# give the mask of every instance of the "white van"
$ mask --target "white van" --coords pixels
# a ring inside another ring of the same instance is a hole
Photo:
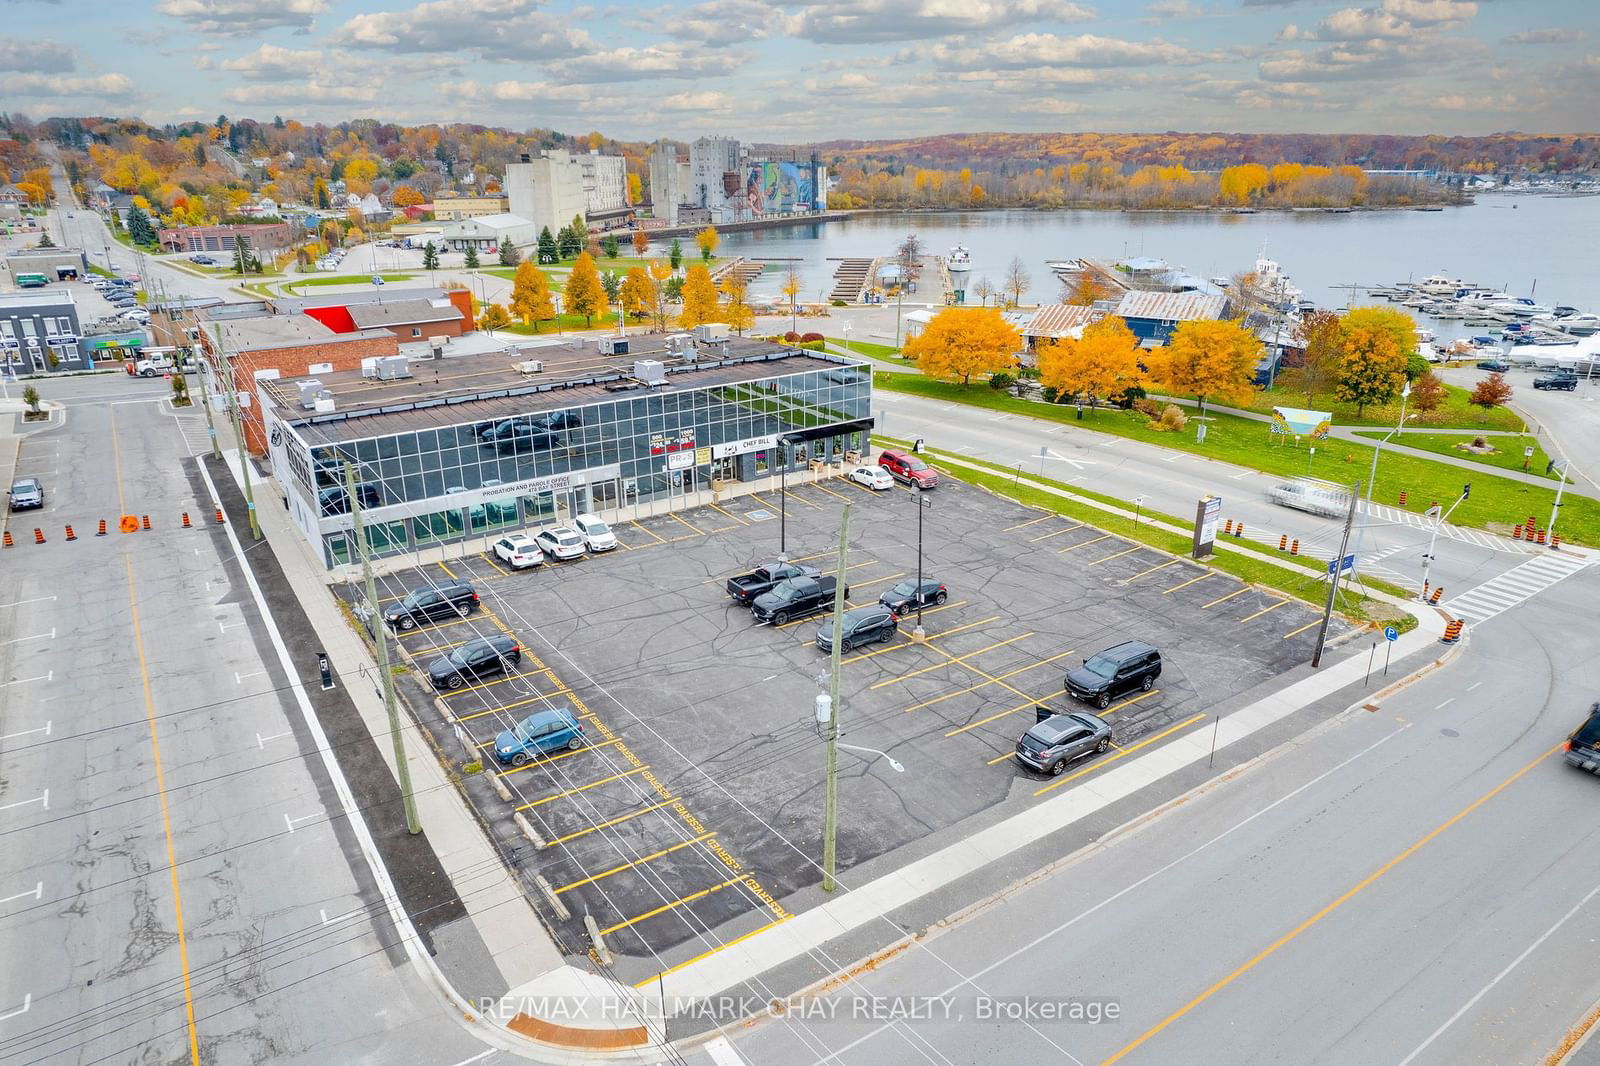
[[[1280,483],[1268,491],[1268,499],[1280,505],[1328,517],[1344,517],[1349,510],[1351,497],[1348,489],[1336,484],[1309,478],[1301,478]]]

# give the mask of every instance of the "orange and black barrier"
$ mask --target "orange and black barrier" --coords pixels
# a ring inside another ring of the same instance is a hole
[[[1280,551],[1285,551],[1287,548],[1288,539],[1287,534],[1281,534],[1278,549]]]
[[[1513,539],[1520,540],[1523,538],[1524,526],[1519,524],[1514,528]]]
[[[45,538],[41,528],[36,527],[34,531],[35,541],[36,544],[41,544],[45,543]]]
[[[1429,600],[1430,605],[1438,605],[1444,591],[1444,586],[1440,586],[1434,589]]]
[[[192,528],[191,520],[189,513],[185,511],[186,512],[182,512],[182,528]]]
[[[98,523],[98,528],[96,536],[107,536],[107,524],[106,520],[102,519]]]
[[[1235,526],[1235,534],[1236,538],[1242,538],[1245,534],[1245,524],[1241,521]]]
[[[223,524],[225,520],[223,511],[219,506],[215,510],[215,520],[217,524]]]
[[[142,515],[142,529],[145,531],[149,531],[152,527],[149,515]]]
[[[1398,506],[1403,508],[1406,507],[1408,499],[1408,491],[1403,490],[1399,493],[1398,502]]]
[[[1233,528],[1234,522],[1229,518],[1225,523],[1224,531],[1226,535],[1231,535],[1233,532]]]
[[[1442,639],[1442,643],[1453,644],[1459,641],[1463,631],[1464,625],[1463,621],[1459,619],[1452,619],[1446,625]]]
[[[67,524],[65,527],[65,539],[68,541],[73,541],[77,539],[76,535],[71,524]]]
[[[1294,539],[1291,543],[1290,548],[1290,554],[1297,556],[1299,553],[1299,543],[1298,539]]]
[[[10,548],[14,546],[14,541],[11,533],[8,530],[3,533],[3,548]]]
[[[1550,547],[1555,550],[1559,550],[1561,541],[1560,534],[1551,534],[1551,540]]]
[[[1545,545],[1547,541],[1547,530],[1540,528],[1537,533],[1537,543],[1540,545]]]

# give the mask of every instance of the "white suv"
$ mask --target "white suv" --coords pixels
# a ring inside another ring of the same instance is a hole
[[[594,514],[584,513],[573,518],[573,527],[591,552],[602,552],[615,549],[618,545],[617,539],[606,523]]]

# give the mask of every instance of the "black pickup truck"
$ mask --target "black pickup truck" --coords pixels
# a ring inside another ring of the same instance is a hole
[[[795,577],[817,577],[821,572],[813,567],[783,562],[767,562],[756,567],[752,572],[730,578],[725,586],[732,599],[744,606],[750,606],[757,597],[769,591],[781,582]]]
[[[785,580],[756,598],[751,605],[752,616],[759,622],[769,622],[774,625],[782,625],[794,618],[802,617],[832,605],[837,585],[836,579],[831,576],[797,577]],[[847,584],[844,589],[845,597],[849,596],[849,588]]]

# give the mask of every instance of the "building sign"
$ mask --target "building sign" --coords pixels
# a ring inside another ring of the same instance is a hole
[[[97,350],[121,348],[141,348],[145,342],[145,338],[141,335],[133,335],[96,338],[90,342],[92,347]]]
[[[650,455],[656,455],[675,452],[686,449],[692,451],[696,445],[693,429],[652,434],[650,442]]]
[[[679,471],[691,468],[695,465],[695,451],[679,451],[666,454],[666,468],[670,471]]]
[[[695,465],[705,465],[711,463],[713,456],[713,449],[708,446],[697,447],[695,454]]]
[[[523,480],[499,485],[483,487],[472,495],[487,500],[508,495],[534,495],[566,490],[579,486],[618,477],[620,473],[620,467],[614,463],[608,466]]]
[[[718,459],[744,454],[750,452],[768,449],[776,446],[778,439],[778,434],[769,434],[755,437],[713,445],[711,450],[713,458]]]
[[[1215,539],[1222,503],[1221,496],[1209,495],[1198,500],[1193,539],[1192,554],[1194,558],[1200,559],[1210,555]]]

